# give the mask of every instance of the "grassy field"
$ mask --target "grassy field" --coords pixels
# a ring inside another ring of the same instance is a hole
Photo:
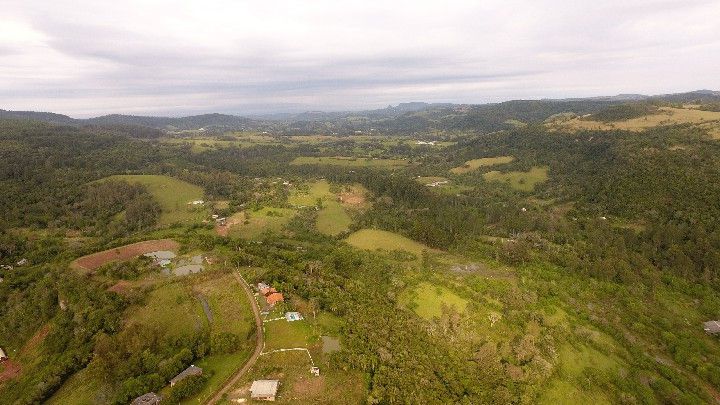
[[[358,249],[375,250],[380,249],[388,251],[395,250],[400,250],[408,252],[420,257],[424,250],[433,251],[437,251],[421,243],[417,242],[398,234],[388,231],[372,229],[362,229],[351,234],[345,241]]]
[[[720,112],[705,111],[688,108],[681,108],[661,107],[658,112],[654,114],[632,119],[612,122],[602,122],[585,119],[578,117],[562,121],[553,121],[545,125],[552,129],[566,131],[593,130],[606,130],[619,129],[633,131],[642,131],[649,128],[665,125],[684,124],[706,124],[712,121],[720,121]]]
[[[207,371],[211,371],[212,375],[200,393],[182,402],[187,404],[205,403],[209,398],[231,375],[247,361],[253,349],[252,342],[247,339],[254,324],[254,318],[251,306],[240,285],[232,274],[226,274],[219,277],[212,278],[194,286],[193,290],[203,295],[207,301],[212,314],[211,333],[228,332],[238,335],[246,344],[242,350],[236,353],[220,355],[210,355],[195,364]]]
[[[330,191],[330,184],[325,180],[320,180],[308,184],[302,187],[295,188],[288,198],[288,203],[297,206],[312,206],[316,205],[319,199],[326,199],[332,197],[333,195]]]
[[[132,308],[127,311],[130,315],[125,324],[139,323],[148,326],[155,325],[166,331],[168,335],[183,335],[190,329],[198,329],[208,323],[200,303],[180,282],[173,282],[160,287],[152,292],[144,306]]]
[[[243,220],[229,228],[229,233],[232,236],[250,239],[262,235],[265,231],[280,232],[285,224],[290,221],[297,211],[286,208],[264,207],[257,211],[245,211],[243,214],[249,223],[245,224]]]
[[[312,333],[310,324],[304,320],[289,322],[282,320],[279,320],[265,323],[265,352],[277,349],[303,347],[307,347],[310,343]]]
[[[352,223],[352,219],[346,211],[342,204],[334,200],[324,202],[323,207],[318,213],[316,224],[317,229],[322,233],[332,236],[337,235],[347,230]]]
[[[407,161],[403,159],[380,159],[356,157],[343,157],[339,156],[335,157],[318,157],[302,156],[294,159],[291,163],[293,165],[303,165],[307,164],[343,166],[353,168],[365,167],[378,168],[384,168],[391,169],[404,167],[408,165]]]
[[[483,174],[483,178],[487,181],[502,182],[506,183],[515,190],[529,192],[534,190],[536,185],[547,181],[548,177],[548,171],[547,167],[534,167],[527,172],[514,171],[505,173],[498,171],[492,171]]]
[[[515,158],[511,156],[499,156],[497,157],[483,158],[475,159],[467,161],[461,166],[450,169],[450,172],[454,174],[464,174],[478,169],[481,167],[485,167],[503,164],[511,163]]]
[[[106,178],[108,180],[116,180],[125,181],[131,183],[138,183],[144,185],[162,207],[162,213],[159,222],[162,226],[178,222],[198,222],[207,217],[207,211],[205,207],[188,205],[188,202],[203,199],[204,191],[199,187],[191,184],[168,176],[158,175],[117,175]]]
[[[465,312],[469,300],[464,299],[445,287],[432,284],[426,282],[422,282],[411,291],[406,293],[401,300],[405,305],[409,307],[418,315],[425,319],[431,320],[435,317],[440,317],[443,305],[452,306],[459,312]]]
[[[610,403],[600,390],[594,389],[583,384],[585,370],[592,369],[602,374],[617,373],[620,367],[618,361],[588,346],[583,346],[576,348],[568,344],[560,349],[558,358],[560,365],[560,375],[549,384],[548,389],[540,396],[540,404],[570,404],[583,403],[606,404]]]

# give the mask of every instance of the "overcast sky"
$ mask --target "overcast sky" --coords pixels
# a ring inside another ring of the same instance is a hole
[[[720,90],[720,0],[567,0],[417,1],[348,1],[132,0],[128,1],[74,0],[0,0],[0,109],[53,111],[81,117],[111,113],[178,115],[212,112],[243,114],[278,111],[331,110],[375,108],[410,101],[480,103],[512,99],[573,97],[633,93],[655,94],[702,89]]]

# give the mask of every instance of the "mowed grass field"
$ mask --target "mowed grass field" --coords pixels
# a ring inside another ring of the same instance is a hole
[[[294,159],[291,163],[293,165],[326,165],[341,166],[353,168],[354,167],[358,168],[363,167],[392,169],[405,167],[410,163],[403,159],[381,159],[357,157],[344,157],[340,156],[332,157],[320,157],[302,156]]]
[[[278,349],[309,347],[312,331],[311,325],[305,320],[289,322],[283,319],[265,323],[265,352]]]
[[[410,239],[396,233],[382,230],[372,229],[362,229],[351,234],[346,240],[347,243],[359,249],[372,250],[376,250],[380,249],[385,251],[400,250],[408,252],[420,257],[424,250],[437,252],[438,251],[423,244]]]
[[[402,303],[413,310],[416,314],[425,319],[430,320],[436,317],[440,317],[442,313],[442,305],[454,307],[458,312],[465,312],[469,301],[459,296],[446,287],[435,285],[427,282],[423,282],[410,291],[406,292],[401,299]]]
[[[199,222],[207,216],[207,209],[203,206],[196,206],[188,205],[188,202],[204,199],[204,192],[202,188],[183,181],[168,176],[158,175],[116,175],[105,178],[111,180],[125,181],[129,183],[136,183],[144,185],[160,205],[162,209],[162,213],[159,222],[160,225],[166,225],[178,222],[182,223],[195,222]]]
[[[548,180],[548,167],[536,167],[531,168],[528,172],[514,171],[505,173],[498,171],[492,171],[483,174],[483,178],[487,181],[492,182],[502,182],[507,184],[512,188],[519,191],[530,192],[534,190],[537,184],[543,183]]]
[[[257,211],[243,211],[244,219],[236,218],[238,223],[231,226],[228,231],[230,236],[239,237],[249,239],[255,238],[261,235],[266,231],[278,232],[282,231],[283,226],[289,222],[295,216],[296,212],[294,209],[270,207],[264,207]],[[248,224],[244,223],[247,218]]]
[[[516,159],[512,156],[500,156],[496,157],[492,157],[475,159],[467,161],[461,166],[450,169],[450,172],[458,175],[468,173],[476,170],[481,167],[485,167],[497,165],[510,163]]]

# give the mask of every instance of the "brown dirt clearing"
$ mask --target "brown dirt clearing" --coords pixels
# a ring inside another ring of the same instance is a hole
[[[113,261],[124,261],[132,259],[146,253],[163,250],[167,250],[176,251],[180,245],[176,242],[170,239],[162,239],[158,240],[150,240],[131,244],[91,254],[77,259],[71,263],[71,267],[88,272],[95,270],[103,265]]]

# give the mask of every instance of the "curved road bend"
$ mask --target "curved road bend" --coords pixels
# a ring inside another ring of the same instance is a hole
[[[263,350],[264,344],[263,322],[260,316],[260,310],[253,294],[250,288],[238,272],[234,272],[233,274],[244,290],[252,306],[256,325],[256,344],[255,351],[245,365],[230,378],[211,398],[207,403],[210,405],[217,403],[222,397],[226,393],[234,386],[255,363]]]

